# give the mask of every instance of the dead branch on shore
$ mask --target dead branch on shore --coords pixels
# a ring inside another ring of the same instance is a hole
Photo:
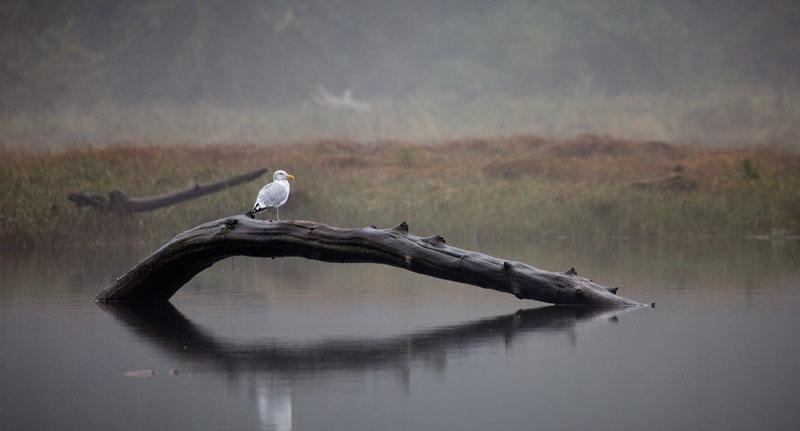
[[[68,194],[68,199],[80,208],[86,206],[91,207],[98,211],[103,212],[129,213],[150,211],[160,208],[173,205],[209,194],[253,180],[267,172],[267,168],[263,168],[215,182],[201,185],[197,184],[189,188],[163,195],[139,198],[131,197],[124,191],[116,188],[109,193],[108,197],[95,193],[85,192]]]

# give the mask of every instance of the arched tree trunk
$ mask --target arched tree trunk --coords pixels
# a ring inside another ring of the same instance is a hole
[[[250,219],[244,216],[233,216],[203,224],[178,235],[116,280],[96,297],[97,302],[128,301],[166,301],[196,274],[220,260],[231,256],[282,257],[294,256],[329,262],[380,263],[443,279],[464,283],[512,294],[521,299],[531,299],[554,304],[626,306],[638,306],[643,304],[616,295],[616,288],[608,288],[581,277],[572,268],[563,272],[548,272],[523,263],[500,259],[485,254],[448,246],[441,236],[420,237],[409,234],[406,222],[390,229],[364,228],[337,228],[310,221],[270,221]]]

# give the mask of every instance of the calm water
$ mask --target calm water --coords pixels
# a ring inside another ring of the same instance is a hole
[[[82,249],[0,254],[0,430],[289,430],[499,429],[588,430],[800,430],[800,244],[751,241],[684,244],[633,244],[617,241],[602,244],[463,244],[558,271],[574,265],[581,275],[621,288],[620,293],[638,300],[657,302],[657,309],[618,310],[551,307],[474,287],[449,283],[382,266],[328,264],[295,259],[276,260],[240,259],[224,260],[195,279],[168,304],[146,307],[99,307],[90,301],[107,281],[120,274],[149,250]]]

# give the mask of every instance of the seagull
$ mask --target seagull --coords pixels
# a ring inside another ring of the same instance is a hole
[[[290,185],[288,180],[292,180],[296,177],[282,170],[276,170],[273,175],[273,181],[262,187],[257,196],[253,209],[245,214],[251,218],[255,218],[254,215],[273,207],[276,209],[276,218],[280,221],[278,208],[287,202],[290,191]]]

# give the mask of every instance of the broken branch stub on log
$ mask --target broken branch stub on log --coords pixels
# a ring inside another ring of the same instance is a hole
[[[167,301],[181,287],[198,273],[222,259],[232,256],[275,257],[302,257],[319,261],[353,263],[380,263],[439,278],[512,294],[521,299],[531,299],[554,304],[624,306],[639,306],[643,304],[615,295],[616,288],[609,288],[577,275],[574,269],[563,272],[549,272],[532,266],[446,245],[444,238],[438,235],[422,238],[408,233],[408,225],[404,222],[390,229],[364,228],[337,228],[310,221],[278,221],[255,220],[244,216],[232,216],[200,225],[180,234],[140,262],[102,291],[94,300],[101,302],[130,301]]]
[[[99,211],[109,211],[121,213],[140,212],[150,211],[160,208],[173,205],[209,194],[253,180],[261,176],[269,170],[263,168],[219,181],[202,185],[198,184],[182,190],[158,196],[145,197],[141,198],[130,197],[123,190],[115,189],[110,192],[107,198],[99,194],[86,192],[69,194],[67,198],[79,207],[89,206]]]

